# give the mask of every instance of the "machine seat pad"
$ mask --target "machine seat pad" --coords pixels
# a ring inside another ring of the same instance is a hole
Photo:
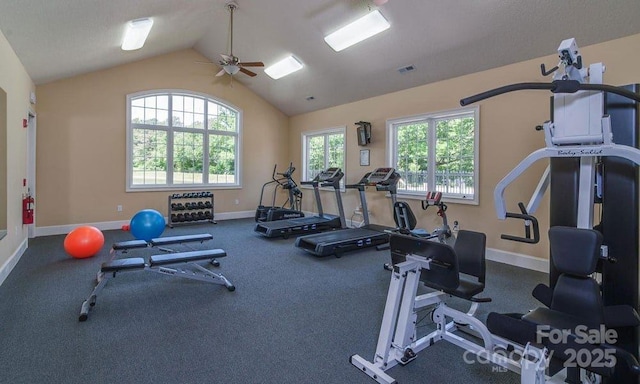
[[[149,245],[146,241],[142,240],[130,240],[132,241],[127,241],[115,243],[112,245],[112,249],[115,250],[123,250],[139,248],[145,248]]]
[[[141,269],[145,267],[145,262],[143,258],[127,258],[123,259],[118,259],[103,263],[101,267],[101,272],[115,272],[125,270],[137,269]]]
[[[483,292],[485,285],[477,281],[473,281],[462,277],[464,275],[460,274],[459,285],[454,289],[447,288],[442,286],[438,284],[433,284],[428,281],[423,281],[425,285],[431,288],[442,291],[446,293],[463,299],[470,300],[476,295]]]
[[[593,322],[588,322],[589,319],[581,318],[562,312],[543,307],[539,307],[523,316],[523,320],[525,320],[538,325],[547,325],[553,328],[563,330],[570,330],[573,332],[577,326],[584,325],[592,329],[597,329],[600,325]]]
[[[204,241],[213,239],[213,236],[210,234],[204,233],[206,234],[185,235],[179,236],[164,237],[151,239],[150,244],[154,246],[158,246],[188,242]]]
[[[537,325],[524,320],[522,320],[523,314],[515,313],[509,313],[505,314],[492,312],[487,315],[486,325],[489,331],[493,334],[514,342],[516,344],[523,346],[530,342],[533,343],[536,341],[536,333]]]
[[[152,267],[156,266],[174,264],[201,260],[218,258],[226,256],[226,252],[221,249],[213,249],[209,250],[193,251],[186,252],[155,255],[150,257],[150,266]]]

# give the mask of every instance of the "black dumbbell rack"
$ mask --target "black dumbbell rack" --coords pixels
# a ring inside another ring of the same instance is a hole
[[[203,191],[205,192],[195,192],[175,193],[168,196],[168,224],[171,229],[176,225],[203,223],[206,222],[217,224],[214,218],[214,196],[212,192]]]

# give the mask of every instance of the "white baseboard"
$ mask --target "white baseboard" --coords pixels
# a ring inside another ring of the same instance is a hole
[[[16,265],[26,250],[28,246],[28,240],[29,239],[25,238],[13,254],[9,258],[0,268],[0,286],[2,284]]]
[[[36,237],[42,236],[59,235],[68,233],[75,228],[80,226],[87,225],[93,226],[101,230],[106,230],[121,229],[123,225],[128,225],[131,220],[121,220],[119,221],[101,222],[87,223],[83,223],[68,225],[36,227],[35,232]],[[246,218],[251,218],[255,217],[255,211],[239,211],[237,212],[233,212],[215,213],[214,220],[219,221]]]
[[[491,248],[487,248],[486,253],[486,259],[489,260],[514,266],[547,273],[549,272],[549,260],[512,252]]]

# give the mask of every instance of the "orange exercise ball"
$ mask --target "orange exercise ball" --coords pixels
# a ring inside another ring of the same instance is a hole
[[[98,253],[104,244],[104,237],[102,233],[98,228],[91,226],[82,226],[74,229],[65,237],[64,246],[65,251],[71,256],[75,258],[87,258],[93,256]]]

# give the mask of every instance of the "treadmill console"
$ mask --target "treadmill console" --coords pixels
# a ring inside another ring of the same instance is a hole
[[[394,168],[389,167],[387,168],[378,168],[371,172],[368,177],[366,183],[368,185],[376,185],[384,182],[388,180],[395,172]]]
[[[316,176],[316,181],[320,182],[324,182],[331,181],[341,174],[341,169],[336,167],[332,167],[325,170]]]

